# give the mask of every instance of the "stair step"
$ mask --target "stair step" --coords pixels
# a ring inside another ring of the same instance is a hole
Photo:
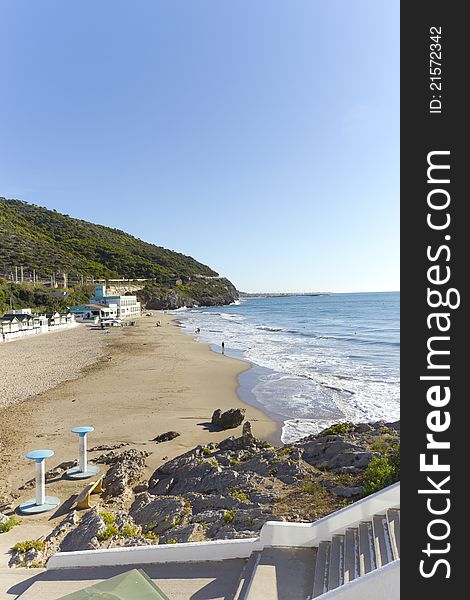
[[[331,542],[329,571],[328,582],[328,590],[332,590],[344,584],[344,535],[334,535]]]
[[[330,560],[330,554],[331,542],[327,541],[324,541],[319,544],[314,575],[313,596],[314,598],[320,596],[328,591],[329,568]]]
[[[372,519],[373,532],[374,536],[374,543],[376,551],[376,557],[377,569],[387,564],[393,560],[393,555],[387,519],[386,515],[374,515]]]
[[[361,576],[371,571],[376,569],[376,561],[372,525],[370,521],[360,522],[359,529],[359,571]]]
[[[392,547],[392,551],[394,560],[400,559],[400,509],[389,509],[387,512],[387,516],[389,528],[390,538]]]
[[[355,579],[360,576],[359,563],[359,532],[357,528],[349,528],[345,534],[344,561],[344,583],[347,583]]]
[[[316,548],[286,547],[265,547],[261,553],[257,562],[248,592],[244,597],[248,600],[286,600],[305,600],[311,592],[313,585],[313,577],[316,554]]]

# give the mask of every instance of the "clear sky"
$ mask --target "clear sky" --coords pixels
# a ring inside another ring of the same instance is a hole
[[[0,58],[0,195],[26,200],[70,215],[125,230],[142,239],[189,254],[230,278],[243,291],[374,291],[399,289],[399,1],[391,0],[82,0],[73,3],[60,0],[0,0],[1,49]]]

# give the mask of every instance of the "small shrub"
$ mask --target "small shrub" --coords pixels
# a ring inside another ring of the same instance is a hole
[[[389,455],[380,458],[376,457],[372,458],[364,474],[364,495],[366,496],[374,493],[398,481],[400,477],[400,449],[398,444],[397,447],[393,449]]]
[[[208,447],[204,447],[203,450],[203,454],[207,456],[208,455],[212,454],[212,452]]]
[[[278,469],[276,468],[271,468],[268,472],[268,473],[270,476],[274,476],[278,473]]]
[[[396,438],[388,433],[380,434],[374,437],[370,444],[371,450],[380,454],[385,455],[391,452],[393,448],[396,444]]]
[[[226,510],[224,514],[224,522],[227,524],[232,523],[234,520],[234,511],[232,510]]]
[[[140,532],[138,528],[133,526],[129,524],[127,524],[122,527],[122,535],[127,538],[135,537],[135,536],[139,535]]]
[[[18,525],[21,521],[18,519],[14,517],[10,517],[5,523],[0,524],[0,533],[5,533],[11,530],[14,526]]]
[[[321,436],[336,435],[346,434],[350,432],[352,427],[351,423],[343,422],[345,423],[341,423],[335,424],[324,430],[320,434]]]
[[[45,548],[45,542],[38,540],[26,540],[17,543],[13,546],[12,550],[24,553],[28,552],[30,550],[34,549],[42,552]]]
[[[153,540],[151,541],[158,542],[159,540],[159,536],[152,531],[147,531],[144,535],[145,538],[148,539]]]
[[[293,448],[291,447],[285,447],[277,450],[276,451],[277,456],[285,458],[287,458],[292,454],[293,450]]]
[[[117,526],[113,524],[109,524],[111,525],[107,525],[105,530],[97,534],[97,538],[100,542],[108,540],[113,536],[120,536],[120,532]]]
[[[219,465],[218,464],[217,460],[213,459],[210,459],[209,462],[214,468],[218,468]]]
[[[246,493],[241,490],[236,488],[233,488],[230,490],[228,495],[233,498],[237,499],[244,503],[249,503],[250,501]]]
[[[99,516],[101,517],[105,524],[106,525],[110,525],[114,523],[115,523],[115,517],[112,513],[108,512],[99,512]]]

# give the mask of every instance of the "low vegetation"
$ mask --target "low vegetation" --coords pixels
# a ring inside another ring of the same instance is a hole
[[[393,448],[387,455],[380,457],[374,456],[365,471],[364,476],[364,495],[366,496],[374,493],[400,480],[400,444],[395,444]]]
[[[226,510],[224,514],[224,522],[227,524],[233,523],[235,516],[235,514],[233,510]]]
[[[0,523],[0,533],[5,533],[11,530],[14,526],[19,525],[21,521],[18,519],[14,517],[10,517],[5,523]]]
[[[44,541],[36,540],[24,540],[26,541],[17,542],[12,548],[13,551],[24,553],[34,549],[34,550],[43,551],[46,546]]]

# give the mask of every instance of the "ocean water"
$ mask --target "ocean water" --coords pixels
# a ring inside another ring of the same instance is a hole
[[[243,299],[238,303],[225,307],[200,308],[174,311],[186,332],[194,336],[197,327],[202,331],[195,336],[218,352],[224,340],[226,354],[249,360],[253,368],[240,376],[240,392],[243,399],[260,407],[283,423],[282,440],[286,443],[318,431],[331,424],[345,419],[358,422],[382,419],[395,421],[399,416],[399,292],[387,293],[334,294],[329,296],[307,296]]]

